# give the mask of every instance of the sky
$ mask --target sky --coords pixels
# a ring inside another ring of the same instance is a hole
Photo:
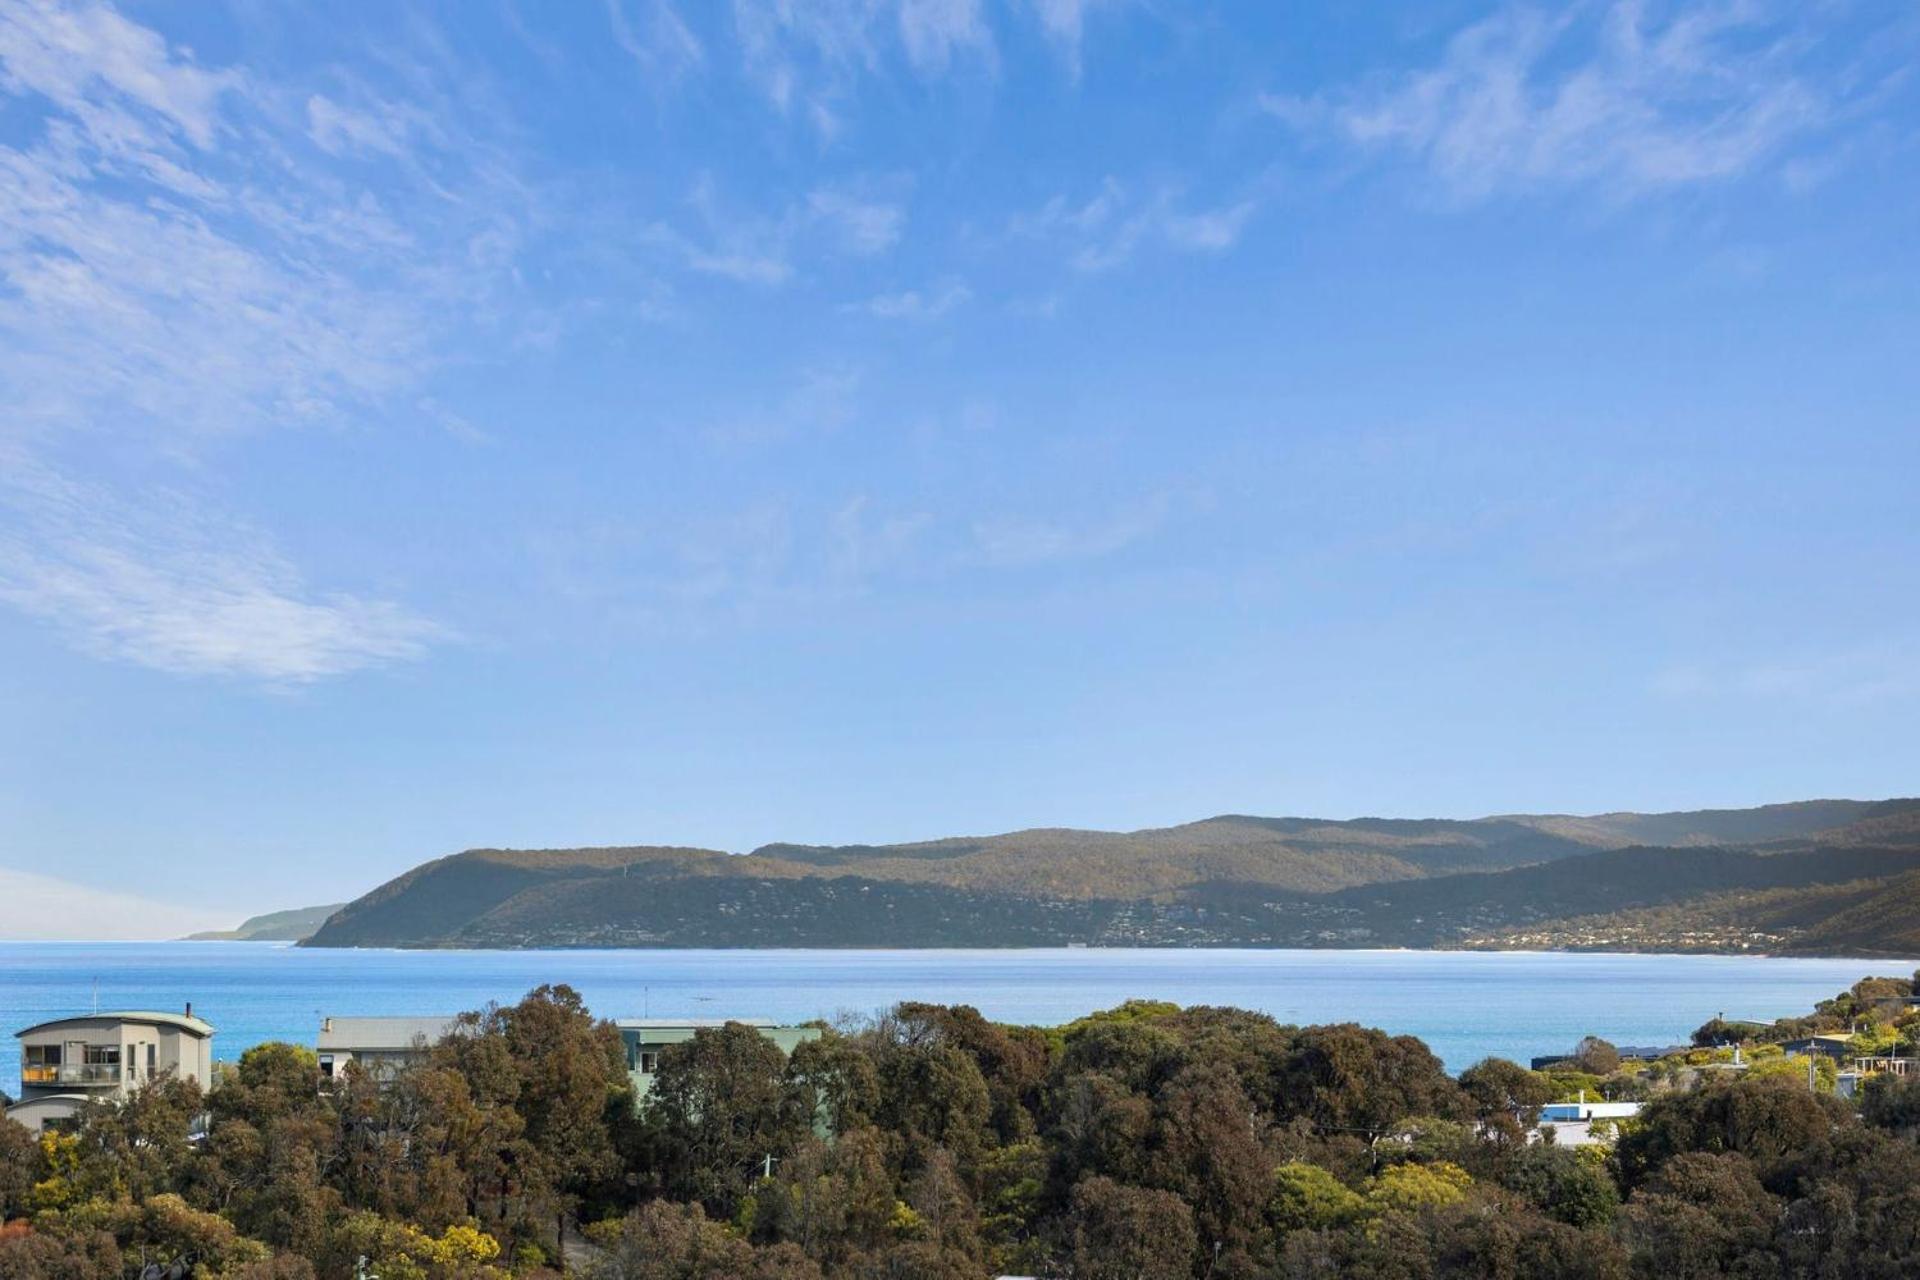
[[[426,5],[0,3],[0,932],[133,933],[354,896],[423,860],[469,847],[887,841],[1060,825],[1130,830],[1229,812],[1349,817],[1694,808],[1920,792],[1920,87],[1920,15],[1907,3],[1217,4],[1143,0],[492,0]]]

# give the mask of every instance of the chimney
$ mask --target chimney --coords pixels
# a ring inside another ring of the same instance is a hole
[[[185,1016],[191,1018],[193,1015],[193,1008],[190,1000],[185,1003]]]
[[[331,1033],[333,1029],[333,1019],[329,1016],[323,1018],[322,1027],[321,1029],[323,1033]]]

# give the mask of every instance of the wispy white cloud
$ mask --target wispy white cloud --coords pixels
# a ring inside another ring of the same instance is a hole
[[[140,456],[149,488],[163,490],[168,467],[193,477],[221,436],[293,426],[370,421],[398,405],[443,358],[442,344],[455,320],[483,310],[515,256],[517,192],[495,154],[428,122],[421,106],[328,96],[209,67],[105,6],[29,2],[0,8],[0,95],[34,103],[39,122],[0,147],[0,391],[9,407],[0,424],[0,600],[69,634],[90,651],[175,672],[299,682],[417,655],[445,633],[396,603],[314,588],[262,533],[187,496],[212,490],[189,481],[164,502],[136,496],[124,482],[85,480],[95,457],[111,452]],[[330,155],[405,157],[404,172],[377,197],[326,168]]]
[[[1038,514],[1011,509],[988,519],[896,497],[857,492],[835,501],[810,501],[795,496],[771,497],[730,509],[706,510],[669,521],[592,522],[542,538],[539,550],[548,587],[555,595],[593,608],[598,617],[651,628],[700,631],[719,626],[789,622],[798,616],[863,600],[886,600],[893,607],[918,593],[949,599],[956,590],[1023,590],[1021,578],[1046,567],[1071,565],[1091,573],[1092,562],[1118,559],[1161,534],[1178,506],[1173,494],[1152,494],[1099,511]]]
[[[1165,495],[1156,495],[1099,518],[1075,520],[1010,516],[976,522],[972,528],[974,559],[989,566],[1009,568],[1090,560],[1114,554],[1154,534],[1165,524],[1173,505]]]
[[[714,626],[790,619],[797,612],[840,606],[918,574],[930,556],[925,543],[935,524],[929,513],[856,495],[822,505],[774,498],[665,524],[600,524],[550,537],[542,548],[550,588],[557,596],[593,606],[597,615],[654,629],[702,631]]]
[[[791,216],[772,218],[739,214],[719,209],[710,179],[702,178],[687,199],[699,225],[688,231],[660,219],[641,229],[640,240],[676,258],[687,270],[744,284],[775,286],[786,284],[796,273],[790,258],[793,224]]]
[[[781,285],[792,278],[795,271],[785,255],[784,245],[761,249],[735,244],[706,248],[681,240],[686,264],[693,271],[747,284],[764,285]]]
[[[1218,253],[1235,247],[1259,206],[1251,197],[1213,208],[1184,206],[1176,189],[1163,186],[1141,194],[1109,176],[1094,195],[1078,202],[1061,193],[1036,211],[1015,216],[1010,225],[1011,235],[1060,244],[1075,271],[1099,273],[1127,263],[1143,246],[1156,245],[1182,252]]]
[[[1607,6],[1575,6],[1553,12],[1515,5],[1458,33],[1435,65],[1375,79],[1362,87],[1311,98],[1268,95],[1261,100],[1269,112],[1309,134],[1330,134],[1362,149],[1399,152],[1423,164],[1455,197],[1467,199],[1538,185],[1593,185],[1616,199],[1742,174],[1781,154],[1788,144],[1830,119],[1831,104],[1794,69],[1801,43],[1759,4],[1717,4],[1675,8],[1662,21],[1641,0],[1618,0]]]
[[[912,289],[876,295],[855,308],[882,319],[927,320],[943,316],[972,300],[972,291],[965,283],[956,279],[950,279],[928,290]]]
[[[1101,8],[1117,7],[1124,0],[1032,0],[1043,29],[1063,48],[1073,75],[1077,78],[1081,70],[1081,53],[1087,19],[1090,14]]]
[[[801,104],[824,136],[832,136],[839,122],[832,103],[843,94],[850,75],[877,67],[879,54],[874,35],[874,5],[836,0],[796,4],[789,0],[734,0],[734,24],[747,74],[780,112],[789,113]]]
[[[824,144],[834,144],[858,118],[857,99],[865,81],[882,81],[903,73],[928,84],[966,74],[994,76],[1000,66],[1000,36],[995,19],[1032,26],[1058,49],[1071,77],[1080,78],[1083,45],[1090,18],[1099,10],[1120,8],[1129,0],[1013,0],[996,7],[983,0],[732,0],[730,33],[708,31],[704,42],[665,0],[636,19],[625,9],[644,0],[607,0],[616,43],[636,59],[655,83],[671,83],[727,53],[737,54],[744,78],[780,115],[810,126]],[[718,8],[694,6],[695,16]]]
[[[879,74],[902,57],[915,75],[932,77],[950,73],[965,56],[990,67],[996,48],[981,0],[733,0],[734,27],[747,76],[780,112],[805,118],[824,139],[832,140],[842,130],[844,107],[860,77]]]
[[[626,0],[606,0],[609,21],[616,43],[637,63],[646,79],[656,88],[670,87],[701,68],[707,59],[704,46],[669,0],[637,0],[638,19],[631,17]]]
[[[732,414],[704,425],[700,434],[709,444],[729,449],[763,446],[804,436],[813,436],[843,428],[854,416],[861,377],[857,370],[843,368],[808,371],[802,375],[795,386],[772,405]]]
[[[65,5],[54,0],[21,0],[0,11],[0,84],[13,94],[37,93],[78,118],[97,144],[136,143],[152,136],[116,103],[144,108],[200,149],[214,142],[220,96],[240,82],[238,74],[201,68],[186,54],[173,52],[156,32],[134,23],[104,4]]]
[[[0,512],[10,517],[0,528],[0,601],[61,630],[89,653],[176,674],[234,676],[279,684],[298,684],[422,655],[430,644],[447,638],[445,630],[392,602],[312,589],[260,531],[208,517],[197,503],[176,494],[132,498],[95,485],[82,485],[15,457],[0,488]]]
[[[898,21],[900,36],[910,62],[924,73],[944,72],[958,55],[970,51],[991,56],[993,40],[980,0],[899,0]]]
[[[900,240],[905,222],[905,210],[897,203],[868,197],[844,188],[820,187],[808,195],[808,208],[813,218],[830,229],[847,251],[862,256],[873,256],[891,248]]]
[[[642,230],[642,240],[677,257],[688,270],[748,284],[777,287],[795,278],[794,258],[800,249],[809,246],[852,257],[874,257],[894,248],[904,231],[908,214],[902,202],[873,192],[885,184],[859,183],[820,186],[771,215],[735,209],[722,200],[710,176],[702,176],[686,198],[697,225],[689,230],[658,220]]]
[[[823,581],[838,592],[866,592],[877,578],[910,566],[918,559],[922,540],[934,523],[932,514],[922,511],[882,511],[864,494],[848,501],[829,514],[822,570]]]
[[[317,146],[333,155],[342,156],[357,153],[372,153],[404,158],[408,151],[405,138],[406,128],[404,121],[395,119],[391,109],[384,113],[348,107],[321,94],[312,94],[306,104],[309,135]]]
[[[1243,200],[1230,205],[1210,210],[1186,213],[1170,210],[1163,215],[1162,230],[1169,243],[1180,249],[1203,252],[1217,252],[1232,248],[1238,241],[1257,206],[1252,200]]]

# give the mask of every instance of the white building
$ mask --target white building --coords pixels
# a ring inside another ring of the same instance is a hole
[[[7,1117],[34,1131],[68,1123],[90,1100],[123,1098],[141,1086],[168,1076],[191,1080],[206,1088],[212,1081],[212,1026],[193,1015],[190,1003],[183,1015],[149,1011],[116,1011],[72,1017],[37,1024],[17,1032],[22,1052],[20,1101],[6,1111]]]
[[[1639,1102],[1582,1101],[1555,1103],[1542,1107],[1538,1126],[1531,1137],[1536,1141],[1550,1139],[1554,1146],[1583,1146],[1609,1140],[1614,1122],[1631,1119],[1639,1114],[1643,1104]]]

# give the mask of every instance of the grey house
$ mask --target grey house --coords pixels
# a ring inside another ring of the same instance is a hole
[[[204,1088],[212,1082],[212,1026],[193,1015],[190,1003],[182,1015],[147,1010],[106,1012],[51,1020],[18,1031],[22,1060],[20,1100],[5,1115],[33,1131],[68,1123],[90,1100],[122,1098],[150,1081],[171,1076],[194,1081]]]
[[[1810,1055],[1827,1057],[1838,1061],[1845,1060],[1853,1055],[1850,1046],[1852,1037],[1848,1035],[1824,1033],[1782,1042],[1782,1050],[1788,1058],[1796,1058]]]
[[[458,1019],[452,1015],[400,1017],[323,1017],[316,1044],[321,1076],[330,1081],[343,1077],[349,1064],[355,1062],[377,1081],[391,1080],[401,1070],[425,1057],[428,1050],[455,1029]]]

